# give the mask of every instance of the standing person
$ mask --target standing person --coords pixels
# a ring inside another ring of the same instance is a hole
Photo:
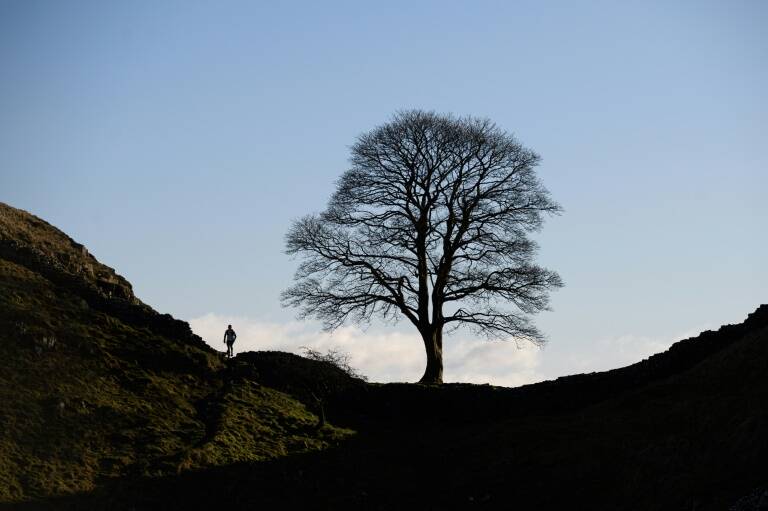
[[[233,356],[233,345],[237,336],[235,332],[232,328],[232,325],[228,325],[228,327],[224,334],[224,341],[227,345],[227,357],[230,358]]]

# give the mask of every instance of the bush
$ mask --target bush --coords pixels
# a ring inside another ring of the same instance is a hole
[[[356,369],[349,364],[350,358],[349,354],[339,350],[333,349],[329,349],[325,354],[312,348],[302,345],[301,349],[305,358],[316,361],[328,363],[338,368],[351,377],[359,379],[367,382],[368,378],[362,374]]]

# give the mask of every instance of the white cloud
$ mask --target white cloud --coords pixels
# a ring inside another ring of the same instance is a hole
[[[446,343],[445,356],[446,372],[449,380],[473,383],[490,383],[495,385],[512,386],[518,386],[545,379],[538,369],[541,363],[541,350],[537,347],[530,344],[522,344],[518,347],[517,343],[508,341],[488,341],[484,339],[449,338]]]
[[[425,367],[424,347],[418,333],[406,333],[392,329],[387,330],[371,329],[365,331],[353,326],[339,328],[331,334],[320,331],[316,324],[309,322],[296,322],[278,323],[243,317],[207,314],[190,321],[192,329],[215,349],[224,350],[223,333],[229,323],[237,332],[236,352],[266,350],[276,350],[301,354],[302,345],[323,352],[333,348],[350,354],[350,364],[373,381],[381,382],[404,381],[412,382],[419,379]],[[515,386],[542,380],[543,376],[538,371],[540,360],[540,350],[532,346],[518,346],[513,342],[488,341],[449,335],[444,342],[445,380],[511,386]]]
[[[578,351],[564,350],[554,343],[543,350],[529,344],[522,344],[518,347],[515,342],[491,341],[459,335],[447,336],[444,341],[445,382],[485,383],[507,386],[518,386],[564,375],[607,370],[629,365],[667,349],[676,341],[697,335],[707,326],[673,335],[656,337],[630,334],[603,338],[591,343],[585,343]],[[322,332],[316,323],[294,321],[282,323],[243,317],[207,314],[189,321],[193,330],[217,350],[224,350],[223,333],[228,324],[232,324],[239,335],[235,347],[236,352],[274,350],[301,354],[301,347],[306,346],[322,352],[335,349],[348,354],[352,366],[374,382],[415,382],[421,377],[425,364],[425,356],[422,342],[418,334],[407,329],[378,327],[365,330],[352,326],[341,327],[331,334]]]
[[[561,363],[560,367],[567,366],[566,374],[574,374],[587,372],[604,371],[627,366],[667,350],[673,343],[698,335],[711,326],[705,325],[698,329],[689,329],[678,334],[654,337],[644,335],[626,334],[615,337],[605,337],[593,343],[578,354],[567,357]]]

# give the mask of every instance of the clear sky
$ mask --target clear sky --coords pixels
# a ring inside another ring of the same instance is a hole
[[[416,108],[489,117],[543,156],[539,175],[566,212],[548,222],[539,236],[540,262],[561,274],[567,286],[553,295],[553,311],[541,314],[536,322],[550,339],[543,352],[473,339],[468,332],[447,340],[446,379],[514,384],[628,364],[702,329],[738,321],[768,298],[768,176],[768,3],[760,1],[516,2],[262,2],[132,1],[128,2],[1,0],[0,5],[0,200],[40,215],[72,236],[133,283],[138,296],[160,311],[191,321],[194,329],[218,347],[228,320],[240,331],[239,347],[297,349],[302,345],[343,348],[375,380],[418,379],[423,366],[420,341],[405,325],[343,330],[330,337],[318,333],[317,324],[294,322],[293,311],[280,309],[278,293],[290,283],[295,263],[283,254],[283,236],[291,220],[324,207],[356,136],[386,121],[397,109]]]

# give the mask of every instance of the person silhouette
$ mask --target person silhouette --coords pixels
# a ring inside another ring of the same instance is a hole
[[[237,336],[235,332],[232,328],[232,325],[228,325],[228,327],[224,334],[224,341],[227,345],[227,358],[231,358],[233,355],[233,345]]]

